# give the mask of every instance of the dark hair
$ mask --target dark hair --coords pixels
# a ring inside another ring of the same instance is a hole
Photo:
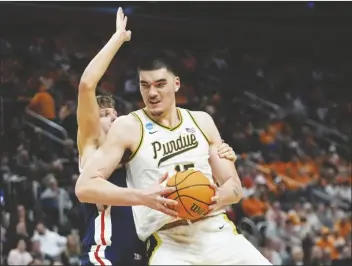
[[[115,108],[115,100],[111,97],[113,96],[100,95],[96,97],[97,102],[100,108]]]
[[[162,54],[147,54],[149,55],[142,56],[140,57],[138,65],[138,72],[141,71],[147,71],[158,70],[164,68],[165,68],[170,72],[176,76],[178,75],[177,65],[174,59],[173,59],[169,56]]]

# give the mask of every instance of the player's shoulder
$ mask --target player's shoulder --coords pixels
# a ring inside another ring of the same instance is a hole
[[[113,126],[116,126],[133,127],[137,125],[139,125],[139,120],[131,113],[129,114],[120,116],[113,122]]]
[[[136,133],[140,131],[140,122],[133,114],[129,114],[127,115],[123,115],[118,117],[113,123],[110,129],[115,134],[121,137],[121,135],[125,135],[129,136],[134,135],[129,133],[134,132]]]
[[[198,123],[206,123],[213,122],[213,118],[206,112],[202,111],[192,111],[188,110],[191,115],[196,121]]]

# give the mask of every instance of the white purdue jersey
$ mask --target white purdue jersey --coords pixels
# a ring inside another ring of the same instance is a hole
[[[180,124],[172,129],[162,126],[155,122],[142,110],[138,110],[132,113],[139,119],[143,128],[141,141],[138,149],[126,166],[127,172],[127,183],[128,187],[140,189],[144,189],[148,188],[157,182],[161,176],[168,172],[170,177],[178,171],[192,168],[201,171],[213,183],[212,171],[208,161],[209,157],[209,145],[207,140],[189,111],[185,109],[178,108],[178,113],[180,117]],[[133,206],[133,211],[137,233],[140,239],[144,241],[152,234],[166,224],[174,221],[174,218],[157,211],[144,206]]]

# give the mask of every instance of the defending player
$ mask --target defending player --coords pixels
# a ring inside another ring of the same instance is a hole
[[[144,265],[144,243],[137,238],[131,207],[123,207],[107,206],[91,204],[82,204],[87,226],[86,234],[83,240],[84,253],[81,257],[81,265],[87,265],[91,264],[100,265]],[[108,131],[112,123],[117,117],[114,108],[114,102],[112,98],[108,96],[99,96],[95,99],[95,93],[96,85],[106,70],[113,57],[124,42],[129,40],[131,36],[130,32],[125,30],[126,24],[126,19],[123,14],[121,9],[119,9],[116,22],[117,30],[114,35],[106,45],[89,64],[82,76],[79,90],[77,115],[79,128],[77,140],[80,157],[80,166],[83,166],[87,160],[103,142]],[[121,187],[126,187],[125,168],[119,168],[114,171],[109,180],[112,183]],[[219,155],[234,161],[236,158],[231,148],[226,144],[221,144],[219,151]]]

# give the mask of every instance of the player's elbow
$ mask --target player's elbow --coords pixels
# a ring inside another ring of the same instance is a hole
[[[79,91],[88,91],[95,90],[96,86],[96,82],[95,82],[89,78],[83,76],[80,81],[79,86]]]
[[[79,178],[75,186],[75,194],[78,199],[81,203],[85,203],[88,202],[90,193],[89,184],[87,184],[87,181],[80,180],[80,178]]]

